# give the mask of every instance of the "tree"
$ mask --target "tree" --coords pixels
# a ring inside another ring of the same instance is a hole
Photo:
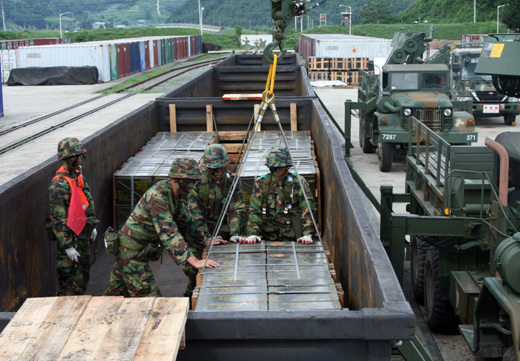
[[[365,4],[362,9],[358,18],[362,24],[388,24],[396,22],[396,17],[390,13],[390,2],[384,0],[377,3],[371,1]]]
[[[239,48],[241,47],[241,43],[242,27],[238,26],[235,26],[235,37],[237,41],[237,44]]]
[[[510,29],[512,29],[516,32],[520,32],[520,2],[516,1],[511,1],[507,7],[501,9],[500,20],[502,22]],[[501,14],[503,10],[503,15]]]

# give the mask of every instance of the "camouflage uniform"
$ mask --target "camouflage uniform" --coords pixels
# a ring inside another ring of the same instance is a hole
[[[56,173],[64,175],[53,178],[49,188],[49,202],[52,221],[52,232],[57,243],[56,266],[58,278],[58,295],[80,295],[84,293],[88,285],[90,274],[90,250],[89,241],[93,228],[96,224],[94,204],[88,184],[84,182],[83,191],[89,203],[85,215],[89,221],[78,237],[66,224],[71,196],[71,188],[68,182],[63,176],[66,176],[78,182],[79,173],[64,163],[63,168],[66,173]],[[86,150],[77,138],[65,138],[58,144],[58,160],[62,161],[85,154]],[[74,263],[67,255],[65,250],[73,247],[80,253],[79,263]]]
[[[300,183],[301,182],[312,209],[315,213],[315,205],[307,181],[301,176],[299,182],[296,178],[296,173],[292,174],[287,170],[284,175],[282,185],[278,185],[271,173],[257,178],[254,184],[250,204],[251,208],[248,221],[247,230],[248,235],[260,235],[267,240],[294,241],[303,236],[314,234],[314,228],[309,208],[305,200]],[[268,153],[266,165],[270,167],[282,168],[291,166],[290,157],[285,148],[275,147]]]
[[[213,144],[207,148],[202,159],[202,165],[206,168],[202,173],[202,180],[190,190],[187,199],[190,212],[196,224],[204,233],[208,240],[212,236],[225,203],[233,181],[233,177],[230,172],[226,170],[221,179],[220,183],[217,183],[214,177],[210,174],[209,169],[223,170],[230,163],[229,156],[226,149],[221,144]],[[246,210],[240,181],[239,181],[229,205],[228,211],[223,221],[218,235],[227,240],[232,236],[242,235],[244,231],[247,218]],[[197,269],[186,262],[182,270],[193,280],[197,273]],[[197,258],[201,257],[200,251],[192,249]]]
[[[206,241],[203,234],[196,226],[180,196],[176,197],[170,182],[175,181],[178,188],[182,188],[179,183],[179,179],[200,179],[200,172],[196,161],[186,158],[179,158],[173,162],[169,175],[172,180],[162,180],[147,190],[122,228],[119,232],[121,245],[111,274],[109,283],[105,291],[106,296],[122,295],[127,297],[162,296],[147,261],[140,261],[138,256],[144,246],[149,243],[158,241],[169,253],[172,259],[178,264],[184,263],[189,257],[193,256],[189,246],[201,249]],[[128,247],[128,242],[133,245]]]

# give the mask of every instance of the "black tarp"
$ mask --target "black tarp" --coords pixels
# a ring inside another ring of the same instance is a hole
[[[9,86],[16,85],[75,85],[94,84],[98,82],[98,69],[94,66],[72,67],[60,66],[54,67],[33,67],[12,69],[7,83]]]

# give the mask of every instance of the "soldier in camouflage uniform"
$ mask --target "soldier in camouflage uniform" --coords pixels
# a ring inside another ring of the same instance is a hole
[[[260,241],[260,234],[265,240],[296,241],[305,244],[311,244],[314,231],[310,210],[303,195],[302,186],[313,211],[315,211],[315,205],[307,181],[301,176],[299,182],[296,178],[296,174],[289,173],[289,169],[292,165],[289,153],[285,147],[273,147],[267,155],[266,166],[270,168],[270,173],[257,178],[254,184],[250,203],[251,209],[248,221],[246,243],[255,243]]]
[[[56,266],[58,278],[58,295],[82,295],[87,287],[90,275],[90,250],[89,241],[93,242],[97,234],[95,227],[98,221],[95,217],[94,203],[88,186],[81,172],[81,165],[86,150],[80,141],[76,138],[65,138],[58,143],[58,160],[63,163],[58,170],[49,187],[49,199],[51,218],[47,220],[46,228],[50,239],[57,242]]]
[[[182,194],[188,193],[191,186],[201,178],[200,172],[197,162],[188,158],[178,158],[173,162],[169,174],[170,179],[161,181],[157,183],[147,190],[122,228],[119,232],[119,250],[109,283],[105,291],[106,296],[122,295],[129,297],[162,296],[148,264],[149,261],[158,260],[163,247],[167,249],[172,259],[178,264],[189,263],[196,269],[202,268],[205,261],[196,258],[190,250],[190,246],[201,249],[207,244],[204,234],[198,229],[182,200]],[[216,261],[207,260],[206,267],[210,268],[220,266]]]
[[[209,240],[217,225],[218,220],[230,191],[234,176],[226,169],[230,161],[226,148],[220,144],[212,144],[207,147],[201,162],[204,167],[200,182],[191,189],[187,198],[190,212],[196,224],[204,233]],[[246,210],[240,180],[237,185],[219,232],[215,240],[215,244],[224,243],[228,240],[235,242],[245,239],[241,236],[244,232],[247,219]],[[187,263],[183,268],[194,287],[197,270]],[[201,255],[201,250],[191,248],[192,252],[199,258]]]

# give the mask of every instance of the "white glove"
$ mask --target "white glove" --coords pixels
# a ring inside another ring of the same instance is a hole
[[[90,242],[91,243],[93,243],[95,240],[97,236],[97,230],[94,228],[91,235]]]
[[[255,235],[250,235],[252,236],[247,237],[242,243],[254,244],[258,242],[261,242],[261,238],[259,236]]]
[[[245,237],[237,236],[234,236],[230,237],[229,241],[235,243],[246,243],[246,239]]]
[[[79,258],[81,255],[76,251],[74,247],[72,247],[65,250],[65,251],[70,260],[76,263],[79,263]]]
[[[298,239],[297,238],[297,242],[301,242],[303,244],[312,244],[313,242],[312,237],[310,235],[306,235],[302,237]]]

